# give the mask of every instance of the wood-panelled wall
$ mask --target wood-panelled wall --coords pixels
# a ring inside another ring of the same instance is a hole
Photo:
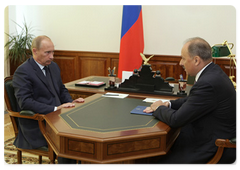
[[[118,60],[119,54],[117,53],[111,53],[89,52],[67,51],[55,51],[54,56],[54,60],[59,66],[61,70],[62,78],[63,83],[69,82],[78,79],[93,75],[98,76],[107,76],[108,74],[108,67],[112,68],[115,66],[117,69],[118,65]]]
[[[61,70],[61,74],[63,83],[66,83],[78,79],[89,76],[108,76],[108,67],[112,68],[116,66],[116,74],[118,71],[118,63],[119,53],[95,52],[70,51],[56,50],[54,54],[54,60],[59,66]],[[160,71],[163,78],[169,77],[173,77],[178,80],[181,73],[185,79],[186,78],[186,74],[182,67],[179,65],[180,59],[181,61],[181,56],[164,55],[156,55],[150,59],[149,63],[150,63],[153,71],[161,70]],[[217,58],[213,60],[213,61],[220,66],[227,75],[229,75],[229,59],[223,58]],[[12,75],[17,67],[11,64],[11,73]],[[151,55],[146,55],[147,58]]]

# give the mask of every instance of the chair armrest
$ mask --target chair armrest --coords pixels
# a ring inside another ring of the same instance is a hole
[[[8,111],[9,115],[9,116],[13,117],[22,118],[30,119],[37,120],[39,115],[38,113],[31,115],[24,115],[24,111],[23,114],[20,114],[20,112]]]
[[[32,111],[28,110],[22,110],[20,113],[20,115],[31,116],[35,115],[36,114]]]
[[[224,149],[225,148],[236,148],[236,138],[232,138],[231,140],[227,139],[216,139],[215,143],[216,145],[217,147],[218,145],[218,149],[215,155],[208,163],[209,164],[214,164],[218,163],[222,156]]]
[[[236,144],[236,137],[234,138],[232,138],[229,142],[233,144]]]
[[[230,139],[217,139],[215,142],[216,146],[221,147],[232,148],[236,148],[236,140],[235,138],[235,142],[234,144],[234,137],[233,139],[229,140]],[[231,140],[232,140],[233,140],[232,142]]]

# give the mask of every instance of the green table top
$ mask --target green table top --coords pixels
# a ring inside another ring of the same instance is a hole
[[[91,131],[104,133],[108,132],[119,131],[132,130],[144,128],[154,127],[159,121],[152,116],[140,115],[132,114],[129,112],[139,105],[145,106],[149,106],[151,104],[142,102],[142,99],[125,98],[123,99],[105,97],[101,97],[88,103],[82,105],[60,115],[61,118],[65,120],[65,121],[71,128],[76,129]]]

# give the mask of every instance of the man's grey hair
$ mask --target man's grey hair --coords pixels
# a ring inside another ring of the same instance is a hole
[[[188,39],[185,43],[189,43],[188,50],[188,54],[189,52],[190,57],[199,56],[202,60],[206,61],[212,59],[212,49],[208,42],[205,40],[199,37],[196,37]]]

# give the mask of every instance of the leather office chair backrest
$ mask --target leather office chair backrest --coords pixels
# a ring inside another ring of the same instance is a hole
[[[17,100],[14,94],[14,89],[12,85],[12,77],[9,77],[5,78],[5,79],[4,83],[6,95],[5,97],[8,99],[5,99],[8,110],[18,112],[20,111],[20,109],[18,105]]]
[[[23,118],[35,120],[38,120],[35,114],[31,111],[27,111],[25,110],[20,112],[20,109],[16,98],[14,94],[14,89],[12,85],[12,80],[13,76],[9,76],[11,77],[6,77],[4,80],[4,94],[5,102],[7,106],[7,110],[9,111],[9,115],[11,119],[12,122],[15,135],[16,137],[18,134],[18,123],[17,118]],[[42,163],[42,156],[46,156],[49,157],[51,163],[54,163],[55,159],[55,156],[52,149],[50,150],[52,151],[44,151],[36,149],[25,149],[17,148],[17,155],[18,163],[21,164],[22,162],[22,151],[37,155],[39,156],[39,163]]]

